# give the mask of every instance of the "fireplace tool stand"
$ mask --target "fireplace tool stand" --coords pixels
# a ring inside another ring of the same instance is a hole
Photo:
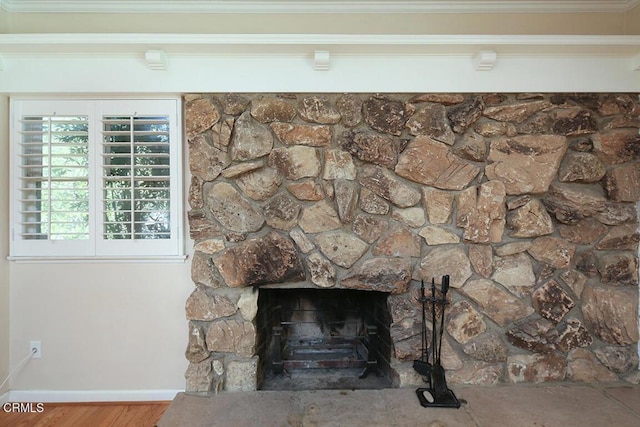
[[[441,355],[445,308],[447,304],[446,296],[449,289],[449,275],[442,276],[441,298],[436,298],[436,289],[434,279],[431,284],[431,297],[425,297],[424,280],[421,284],[422,324],[422,345],[421,358],[413,363],[414,370],[424,378],[428,386],[416,389],[416,394],[422,407],[439,407],[458,408],[462,405],[453,392],[447,386],[444,369],[441,364]],[[432,329],[431,346],[427,348],[428,335],[426,325],[427,302],[430,302],[431,309]],[[436,305],[440,306],[440,324],[438,327],[438,319]],[[429,356],[430,351],[432,364]]]

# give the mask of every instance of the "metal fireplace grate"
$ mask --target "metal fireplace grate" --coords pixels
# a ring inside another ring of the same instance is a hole
[[[279,290],[269,295],[267,303],[260,308],[261,315],[257,317],[266,321],[268,328],[261,327],[265,334],[264,347],[265,351],[263,368],[265,372],[262,389],[284,388],[303,389],[332,388],[381,388],[390,384],[386,376],[389,355],[384,353],[389,340],[380,340],[380,329],[388,334],[388,315],[386,307],[386,297],[368,292],[345,291]],[[268,384],[279,383],[277,387]],[[304,378],[313,378],[310,382]]]

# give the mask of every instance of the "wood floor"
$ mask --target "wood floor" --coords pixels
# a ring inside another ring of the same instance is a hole
[[[10,411],[6,413],[8,407],[0,407],[0,427],[82,427],[86,426],[95,427],[114,427],[118,426],[135,427],[152,427],[156,425],[171,402],[109,402],[107,403],[44,403],[40,413],[36,412],[38,408],[33,404],[32,412],[23,413]]]

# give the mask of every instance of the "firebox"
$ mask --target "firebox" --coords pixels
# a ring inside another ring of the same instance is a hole
[[[257,350],[260,357],[258,373],[259,388],[265,390],[357,389],[371,389],[391,387],[389,371],[391,344],[389,328],[390,322],[386,293],[369,291],[314,289],[270,289],[260,288],[259,293],[257,323],[258,343]]]

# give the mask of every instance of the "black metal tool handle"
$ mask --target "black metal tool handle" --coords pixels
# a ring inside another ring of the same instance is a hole
[[[448,291],[450,287],[450,276],[448,275],[444,275],[442,278],[442,286],[443,300],[444,300]]]
[[[436,302],[435,289],[435,280],[436,279],[432,278],[431,289],[431,297],[432,319],[432,348],[433,358],[434,364],[438,353],[437,346],[437,327],[436,310],[435,306]]]
[[[442,306],[441,315],[440,328],[440,332],[437,358],[435,364],[440,365],[441,358],[442,342],[444,330],[445,307],[447,303],[446,296],[450,286],[450,280],[449,275],[443,275],[442,278],[442,298],[441,302]]]
[[[425,293],[424,280],[421,280],[421,299],[420,299],[422,307],[422,322],[421,333],[422,337],[421,358],[422,361],[428,361],[427,346],[427,341],[426,318],[426,300]]]

